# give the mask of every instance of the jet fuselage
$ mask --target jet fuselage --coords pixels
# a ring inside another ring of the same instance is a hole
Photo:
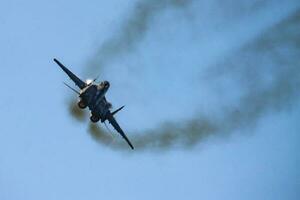
[[[81,90],[79,97],[80,97],[80,101],[86,106],[89,107],[89,108],[93,115],[95,115],[96,112],[102,120],[106,113],[103,113],[108,110],[106,107],[106,106],[110,107],[110,106],[109,102],[107,105],[102,105],[104,101],[102,101],[104,97],[110,86],[109,82],[108,81],[104,81],[98,85],[94,84],[88,86]]]
[[[53,61],[58,64],[60,67],[69,77],[75,84],[76,86],[80,88],[80,92],[65,83],[64,84],[73,91],[79,95],[80,100],[77,105],[82,109],[89,107],[91,114],[90,118],[91,122],[96,123],[100,120],[103,122],[108,121],[115,129],[126,141],[131,148],[131,149],[135,149],[123,131],[114,117],[114,115],[124,108],[123,106],[112,112],[110,110],[112,105],[106,100],[105,95],[108,90],[110,86],[109,81],[104,81],[97,85],[92,83],[97,79],[91,82],[85,82],[83,81],[73,73],[66,67],[56,59]]]

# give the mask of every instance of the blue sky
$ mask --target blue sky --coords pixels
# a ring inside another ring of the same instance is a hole
[[[186,5],[174,4],[170,1],[89,1],[13,1],[0,1],[0,51],[1,65],[0,69],[2,90],[0,105],[1,112],[0,143],[0,200],[65,199],[187,199],[298,199],[300,182],[299,165],[299,129],[300,107],[296,86],[299,82],[299,62],[297,58],[299,50],[299,3],[292,0],[280,4],[276,1],[192,1]],[[106,133],[109,141],[106,145],[92,137],[88,130],[88,118],[83,123],[77,120],[68,112],[69,100],[76,97],[61,83],[68,78],[52,61],[55,56],[83,78],[92,78],[100,74],[100,79],[109,79],[112,85],[107,97],[115,107],[125,104],[126,108],[116,117],[137,147],[133,153],[118,148],[121,141],[116,133],[112,136]],[[161,142],[159,135],[165,135],[164,129],[166,125],[172,136]],[[114,51],[107,53],[102,44],[115,47]],[[147,11],[148,20],[144,20],[138,10]],[[206,120],[213,129],[206,129],[201,126]],[[196,122],[194,129],[187,127],[191,122]],[[145,29],[138,28],[139,23],[147,25]],[[195,141],[193,145],[185,141]],[[140,17],[131,23],[135,16]]]

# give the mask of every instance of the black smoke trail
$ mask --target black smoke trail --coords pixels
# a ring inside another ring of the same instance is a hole
[[[160,126],[154,128],[140,133],[128,132],[128,135],[135,146],[137,151],[142,150],[160,151],[176,148],[190,149],[209,138],[219,136],[223,137],[237,131],[241,131],[253,127],[264,116],[291,107],[299,95],[297,88],[299,82],[300,66],[296,55],[300,55],[299,45],[300,25],[300,16],[296,14],[267,30],[252,40],[245,43],[224,59],[219,61],[208,67],[205,81],[214,83],[222,90],[222,82],[216,83],[220,77],[225,77],[232,80],[235,84],[240,85],[243,91],[239,101],[233,105],[223,106],[217,116],[200,113],[196,114],[193,119],[179,122],[162,122]],[[183,1],[167,0],[159,1],[154,0],[139,2],[128,18],[121,25],[119,34],[114,35],[102,44],[88,64],[86,70],[97,74],[102,67],[106,67],[124,55],[133,52],[149,31],[153,31],[151,26],[155,17],[167,9],[171,9],[188,8],[193,1]],[[117,149],[128,149],[125,142],[118,137],[112,137],[97,125],[90,124],[89,128],[89,132],[96,141],[104,145]],[[264,74],[270,75],[270,80],[266,82]],[[223,4],[217,0],[216,3]],[[71,111],[75,107],[70,107]],[[77,110],[74,114],[78,115]]]
[[[292,18],[275,27],[262,37],[256,40],[256,42],[248,45],[239,51],[239,53],[232,57],[226,62],[219,63],[213,67],[213,73],[208,73],[210,77],[224,76],[223,72],[228,70],[230,74],[234,74],[234,78],[239,80],[239,84],[242,84],[245,91],[238,104],[234,106],[227,108],[222,111],[222,116],[215,117],[203,116],[200,114],[192,120],[179,123],[171,122],[166,122],[161,126],[141,134],[129,133],[137,150],[149,150],[154,151],[169,150],[175,148],[189,149],[211,137],[221,136],[223,137],[237,130],[244,130],[254,126],[265,115],[292,107],[294,102],[298,99],[299,95],[298,88],[300,84],[300,62],[297,55],[300,55],[300,47],[299,49],[300,38],[296,36],[300,34],[300,27],[293,32],[281,31],[288,30],[300,24],[299,15],[297,15]],[[89,130],[94,139],[102,144],[119,149],[128,149],[124,141],[113,139],[106,134],[97,126],[91,125]],[[269,72],[272,77],[271,83],[266,86],[262,86],[265,79],[259,75],[263,70],[267,68],[271,69]],[[268,67],[260,63],[261,59],[266,59],[271,61]],[[288,49],[289,53],[282,52],[281,49]]]

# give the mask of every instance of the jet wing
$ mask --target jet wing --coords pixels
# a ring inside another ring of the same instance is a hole
[[[115,129],[126,141],[131,148],[132,149],[134,149],[133,145],[131,143],[121,128],[111,113],[109,113],[107,119],[109,122]]]
[[[79,78],[74,74],[67,68],[61,63],[56,59],[54,59],[54,63],[55,61],[61,68],[77,86],[81,89],[85,88],[87,85],[86,83]]]

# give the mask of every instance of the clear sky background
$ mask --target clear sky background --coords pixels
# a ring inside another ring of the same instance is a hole
[[[0,200],[113,199],[246,199],[294,200],[299,199],[300,177],[299,133],[300,105],[299,100],[300,68],[300,3],[296,0],[280,2],[276,0],[261,1],[257,0],[225,0],[201,1],[157,0],[67,1],[1,0],[0,5],[0,69],[2,90],[0,104]],[[77,97],[61,83],[69,80],[53,61],[54,56],[84,79],[93,78],[100,74],[100,79],[108,79],[112,84],[107,96],[115,108],[124,104],[125,108],[116,118],[137,148],[130,152],[117,133],[104,133],[105,137],[97,135],[89,130],[88,112],[85,120],[78,120],[69,112],[70,100]]]

